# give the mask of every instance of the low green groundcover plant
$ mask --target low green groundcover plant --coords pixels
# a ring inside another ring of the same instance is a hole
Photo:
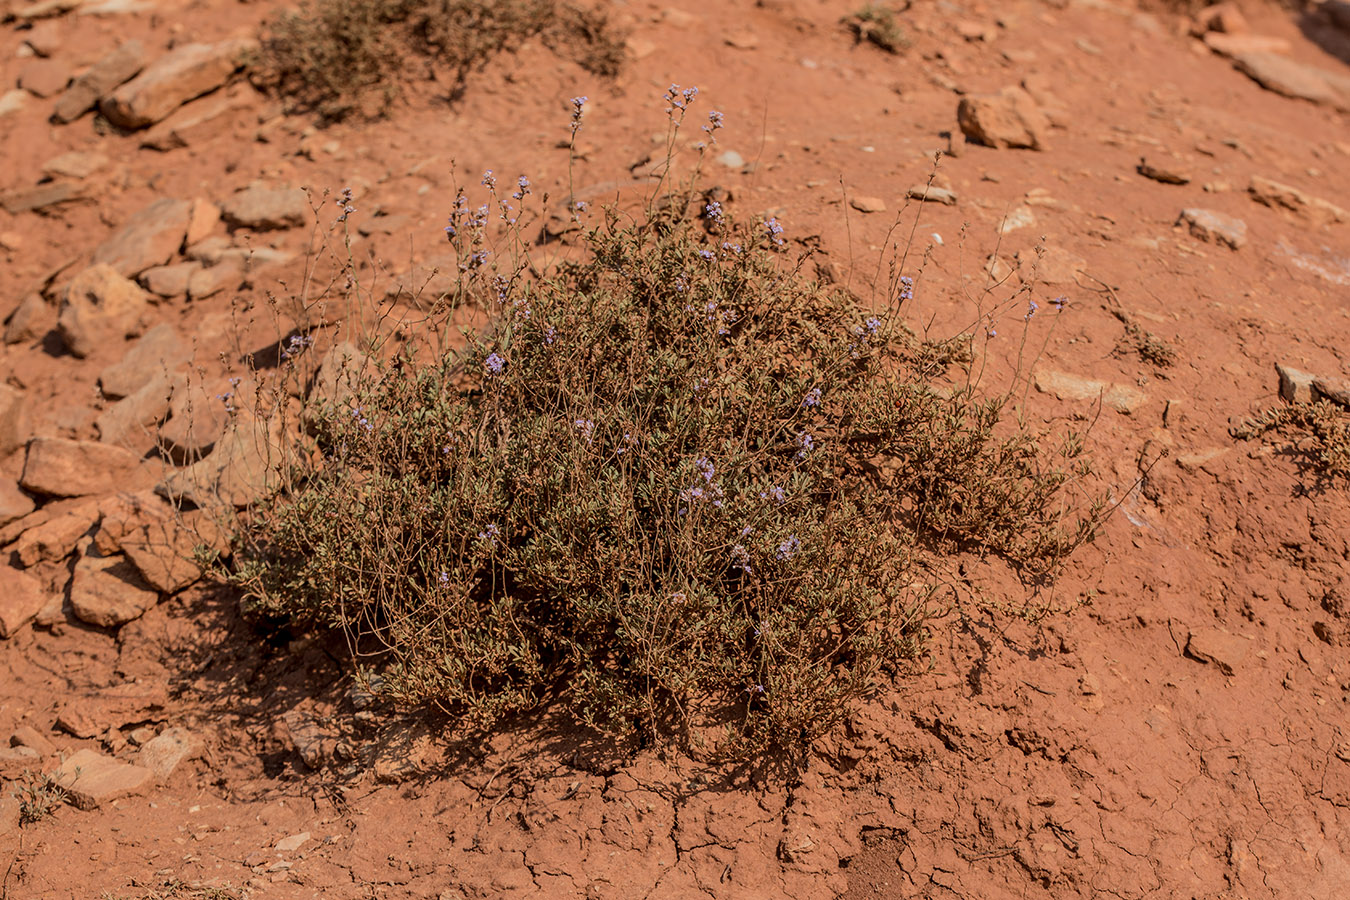
[[[381,649],[383,689],[401,701],[434,703],[484,725],[545,702],[566,704],[585,723],[622,736],[702,738],[712,729],[720,748],[739,755],[805,745],[917,655],[926,629],[947,602],[934,563],[952,549],[997,554],[1031,582],[1048,580],[1069,553],[1094,533],[1096,509],[1072,516],[1065,488],[1088,471],[1076,436],[1053,446],[1002,416],[1007,397],[981,398],[962,377],[941,378],[951,365],[970,362],[967,341],[920,342],[900,322],[913,283],[901,278],[891,310],[869,315],[843,292],[809,281],[789,261],[776,220],[738,229],[719,205],[688,194],[695,215],[635,223],[611,213],[586,235],[583,255],[538,278],[522,264],[495,271],[482,241],[487,214],[460,199],[447,229],[462,251],[460,303],[477,296],[494,307],[497,324],[454,353],[396,353],[346,400],[309,411],[318,448],[288,488],[254,511],[241,534],[235,576],[260,611],[346,632]]]

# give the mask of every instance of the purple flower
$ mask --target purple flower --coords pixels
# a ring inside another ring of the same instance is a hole
[[[1067,298],[1063,296],[1060,296],[1050,301],[1057,311],[1062,311],[1063,307],[1068,303]]]
[[[720,202],[714,200],[707,203],[704,210],[705,217],[714,223],[720,225],[723,221],[723,211]]]
[[[908,276],[902,276],[900,279],[901,290],[898,299],[902,302],[913,299],[913,279]]]
[[[709,123],[702,128],[705,132],[712,134],[716,131],[724,127],[724,116],[722,112],[714,110],[709,112],[708,117]]]
[[[736,544],[731,551],[731,558],[733,567],[739,569],[746,575],[752,574],[752,570],[749,553],[742,544]]]
[[[489,169],[484,172],[481,183],[491,190],[495,190],[496,184],[496,180],[492,170]]]
[[[782,505],[785,501],[785,490],[780,486],[774,485],[759,494],[761,499],[772,500],[775,504]]]
[[[814,387],[801,402],[801,407],[814,407],[820,404],[821,396],[821,389],[818,387]]]
[[[700,457],[695,461],[695,465],[700,471],[706,481],[711,482],[715,474],[715,467],[713,463],[705,457]]]
[[[498,375],[503,372],[506,360],[497,353],[494,352],[489,355],[485,361],[485,369],[491,375]]]
[[[776,218],[769,218],[763,222],[769,237],[774,246],[780,247],[784,246],[785,241],[782,235],[784,230],[782,226]]]
[[[518,180],[518,190],[511,195],[516,200],[522,200],[527,195],[531,193],[530,184],[529,180],[525,175],[521,175]]]
[[[701,258],[708,261],[711,261],[715,259],[715,254],[711,251],[705,248],[698,251]]]
[[[556,332],[554,326],[548,325],[544,332],[543,338],[545,345],[551,346],[555,340]]]
[[[803,432],[798,435],[798,443],[800,447],[796,457],[799,460],[805,459],[810,452],[815,449],[814,439],[809,433]]]
[[[594,422],[589,419],[579,418],[575,420],[574,425],[580,433],[589,445],[593,441]]]
[[[1033,297],[1029,302],[1028,309],[1024,317],[1025,320],[1029,321],[1035,314],[1038,310],[1039,306]]]
[[[500,530],[495,523],[487,525],[484,531],[478,532],[477,537],[481,540],[486,540],[493,544],[500,543]]]
[[[439,575],[439,579],[440,583],[444,585],[449,583],[450,579],[449,574],[445,571],[441,571]]]
[[[801,542],[797,536],[793,534],[780,543],[776,556],[780,560],[787,560],[801,550]]]

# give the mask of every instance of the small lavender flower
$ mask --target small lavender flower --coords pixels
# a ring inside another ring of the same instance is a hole
[[[531,188],[529,180],[525,175],[521,175],[518,180],[518,190],[512,194],[513,198],[519,201],[531,193]]]
[[[710,134],[724,127],[724,114],[718,110],[713,110],[708,113],[709,124],[703,127]]]
[[[705,481],[711,482],[715,474],[715,467],[713,463],[705,457],[700,457],[695,461],[695,465],[700,471]]]
[[[1039,306],[1033,297],[1029,302],[1028,309],[1024,317],[1025,321],[1030,321],[1033,316],[1035,315],[1039,308]]]
[[[488,169],[483,174],[481,183],[490,190],[495,190],[496,186],[496,179],[492,170]]]
[[[898,298],[902,302],[913,299],[913,279],[908,276],[902,276],[900,279],[901,290]]]
[[[439,580],[442,585],[445,585],[449,583],[450,579],[449,573],[445,571],[441,571],[439,575]]]
[[[1055,297],[1051,302],[1057,312],[1062,310],[1067,303],[1067,298],[1064,296]]]
[[[744,574],[748,575],[752,574],[752,570],[749,553],[742,544],[736,544],[731,551],[731,558],[733,567],[741,570]]]
[[[481,540],[486,540],[493,544],[500,543],[500,529],[495,523],[487,525],[485,530],[478,532],[477,537]]]
[[[296,355],[313,344],[313,338],[309,335],[292,335],[282,353],[282,357],[288,359]]]
[[[723,223],[724,215],[720,202],[714,200],[707,203],[704,210],[705,217],[714,223],[719,225]]]
[[[822,394],[820,387],[815,387],[805,397],[800,404],[803,408],[819,406]]]
[[[494,352],[489,355],[485,361],[485,369],[489,375],[499,375],[503,372],[506,362],[505,358]]]
[[[868,318],[865,323],[865,328],[869,337],[875,335],[881,326],[881,322],[877,317],[873,316]]]
[[[801,548],[801,542],[797,536],[793,534],[780,543],[776,556],[780,560],[785,560],[789,559],[797,553]]]
[[[594,422],[589,419],[577,418],[574,423],[575,426],[588,444],[592,443],[594,427]]]
[[[554,343],[556,335],[556,331],[553,325],[547,325],[543,335],[543,340],[546,346],[550,346]]]
[[[809,433],[803,432],[798,435],[798,443],[800,448],[796,456],[797,460],[802,460],[806,458],[810,452],[815,449],[815,445],[813,437]]]
[[[353,199],[352,188],[348,187],[343,189],[339,197],[335,199],[335,202],[342,210],[336,221],[340,223],[346,222],[347,218],[357,210],[351,205]]]
[[[577,132],[580,127],[584,109],[588,97],[584,95],[571,98],[570,102],[572,106],[571,121],[570,127],[573,135]]]
[[[727,242],[723,242],[721,248],[725,251],[739,255],[742,251],[742,247],[739,243]],[[720,217],[718,221],[720,222]]]
[[[712,261],[716,259],[715,255],[712,251],[705,248],[698,251],[700,257],[708,261]]]
[[[760,499],[771,500],[776,504],[781,506],[785,501],[785,490],[780,486],[774,485],[759,494]]]
[[[776,218],[772,217],[763,222],[769,238],[774,246],[781,247],[785,245],[785,240],[782,236],[784,230],[783,227]]]

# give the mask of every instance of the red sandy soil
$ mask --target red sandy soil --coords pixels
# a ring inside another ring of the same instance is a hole
[[[1350,494],[1319,482],[1281,442],[1234,440],[1229,424],[1279,403],[1276,363],[1335,378],[1350,376],[1350,223],[1320,223],[1254,202],[1245,189],[1256,175],[1350,206],[1350,127],[1341,111],[1267,91],[1190,35],[1180,17],[1092,2],[937,3],[919,0],[901,17],[914,46],[895,56],[855,39],[841,23],[852,3],[816,0],[613,2],[634,56],[615,82],[592,76],[534,42],[489,64],[453,105],[441,100],[446,82],[415,82],[385,120],[319,128],[258,102],[246,117],[166,153],[84,117],[66,126],[47,122],[54,98],[37,99],[0,121],[0,193],[34,186],[44,162],[70,150],[99,151],[111,160],[87,198],[43,212],[1,213],[0,313],[83,267],[91,250],[132,214],[159,197],[220,201],[255,180],[355,192],[355,226],[406,215],[354,244],[394,275],[445,251],[441,229],[453,196],[450,163],[471,186],[484,168],[566,195],[568,97],[589,95],[575,186],[636,181],[666,128],[661,95],[670,82],[700,87],[690,129],[712,108],[727,116],[714,155],[735,149],[749,166],[705,165],[737,216],[777,215],[796,249],[817,244],[824,268],[870,299],[879,262],[907,239],[919,210],[904,191],[928,178],[937,149],[956,206],[925,205],[906,271],[920,276],[910,320],[951,330],[974,322],[989,254],[1028,267],[1038,243],[1073,263],[1039,291],[1040,314],[1024,323],[1025,300],[1000,308],[987,351],[1000,372],[1045,344],[1035,368],[1137,389],[1143,397],[1129,414],[1030,388],[1024,406],[1033,425],[1095,420],[1089,444],[1118,509],[1054,588],[1057,601],[1091,603],[1032,628],[971,608],[936,624],[925,666],[819,743],[800,777],[748,777],[655,750],[622,756],[547,715],[486,737],[356,709],[336,644],[258,640],[227,591],[192,587],[117,630],[63,621],[0,640],[0,737],[29,724],[58,749],[40,763],[3,762],[7,782],[82,748],[130,758],[136,728],[185,727],[204,747],[161,784],[87,812],[65,805],[40,822],[0,832],[0,899],[142,897],[180,881],[179,895],[284,898],[1206,898],[1341,898],[1350,896]],[[53,58],[77,72],[130,36],[156,56],[174,44],[252,35],[279,3],[149,0],[140,13],[63,15],[35,22]],[[99,373],[130,345],[107,346],[81,361],[49,334],[3,348],[0,370],[26,393],[31,433],[95,439]],[[258,275],[245,290],[154,307],[208,360],[231,348],[228,324],[299,288],[300,261]],[[1042,151],[966,145],[957,126],[958,94],[995,91],[1026,80],[1052,121]],[[1347,79],[1350,69],[1322,18],[1249,2],[1243,7],[1253,32],[1287,39],[1291,57]],[[1236,252],[1175,226],[1186,207],[1204,207],[1245,220],[1249,239]],[[33,30],[15,19],[0,34],[0,88],[15,86]],[[1177,361],[1161,369],[1122,345],[1125,317],[1173,347]],[[970,566],[964,596],[1017,589],[978,564]],[[254,243],[303,252],[311,232],[298,228],[257,235]],[[1162,184],[1136,172],[1140,158],[1191,174],[1187,185]],[[92,717],[98,733],[81,740],[55,724],[73,709]],[[1025,204],[1036,223],[999,237],[998,221]],[[294,749],[305,726],[318,734],[314,769]],[[23,450],[0,462],[0,477],[19,478]],[[858,212],[855,197],[881,198],[886,212]]]

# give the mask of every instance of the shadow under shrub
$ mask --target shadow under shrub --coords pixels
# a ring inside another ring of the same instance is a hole
[[[253,512],[241,536],[236,575],[256,610],[382,642],[384,688],[401,701],[433,702],[483,724],[549,700],[566,704],[585,722],[616,733],[679,734],[696,743],[711,725],[728,729],[719,749],[734,756],[803,746],[918,653],[926,626],[946,603],[933,570],[934,550],[958,546],[1000,554],[1031,579],[1047,579],[1072,549],[1092,536],[1095,512],[1064,527],[1066,482],[1087,472],[1076,439],[1048,452],[1027,431],[1000,421],[1005,398],[979,399],[966,387],[935,388],[931,375],[961,352],[914,339],[893,316],[869,317],[840,292],[823,289],[786,264],[776,223],[734,234],[718,210],[710,234],[686,222],[661,228],[608,223],[588,234],[587,256],[538,281],[492,273],[480,255],[466,256],[462,284],[499,305],[499,328],[431,362],[409,350],[380,368],[350,400],[311,411],[322,453],[291,489]]]

